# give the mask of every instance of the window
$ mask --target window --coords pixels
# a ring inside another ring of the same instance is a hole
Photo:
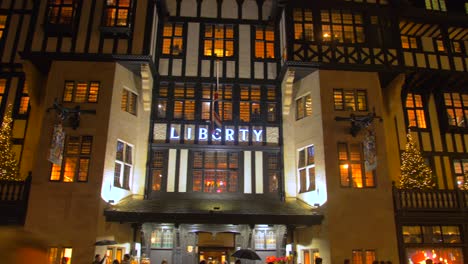
[[[338,143],[339,165],[341,187],[362,188],[375,187],[375,176],[373,171],[365,172],[364,167],[364,161],[362,153],[362,145],[359,143]]]
[[[461,40],[451,40],[451,44],[452,52],[458,54],[463,54],[464,52],[464,42]]]
[[[271,59],[275,58],[274,41],[275,36],[274,29],[271,27],[264,27],[256,26],[255,29],[255,58],[258,59]]]
[[[76,9],[76,0],[48,0],[47,9],[47,23],[45,24],[52,25],[59,25],[72,26],[74,18]]]
[[[192,190],[195,192],[218,193],[233,192],[237,192],[239,188],[238,186],[239,164],[239,152],[217,151],[192,151],[193,184]]]
[[[207,24],[204,28],[203,38],[204,46],[204,56],[225,57],[230,57],[234,56],[234,29],[233,25],[221,25],[219,24],[215,25],[211,24]]]
[[[418,50],[419,48],[419,47],[418,43],[419,39],[413,36],[401,35],[401,41],[402,47],[403,49]]]
[[[434,46],[436,51],[441,52],[446,52],[445,46],[442,39],[434,39]]]
[[[312,103],[310,94],[299,98],[300,99],[296,99],[296,120],[299,120],[308,116],[311,116],[312,114]]]
[[[54,264],[58,263],[63,264],[71,264],[72,250],[73,252],[72,248],[68,247],[61,248],[57,247],[51,247],[49,248],[48,249],[48,264]],[[67,262],[60,262],[65,258],[66,258]]]
[[[445,0],[425,0],[425,6],[427,10],[442,11],[447,11],[446,9]]]
[[[177,120],[195,120],[195,88],[193,84],[176,83],[174,89],[174,103],[173,118]]]
[[[123,89],[122,92],[121,109],[133,115],[136,115],[137,111],[137,95],[134,93],[126,89]]]
[[[444,93],[444,98],[447,115],[448,121],[448,125],[454,127],[466,127],[466,117],[468,114],[468,94],[450,93]]]
[[[6,28],[7,16],[5,15],[0,15],[0,39],[2,39],[4,34],[5,28]]]
[[[461,189],[465,190],[466,186],[468,186],[467,179],[468,181],[468,159],[453,159],[453,165],[455,176],[456,184],[459,189]]]
[[[281,158],[280,153],[276,152],[272,153],[268,152],[264,152],[264,158],[266,161],[266,173],[268,182],[267,187],[267,192],[270,193],[277,193],[278,191],[278,187],[280,183],[281,167]]]
[[[256,230],[255,233],[255,249],[258,250],[275,250],[276,248],[276,238],[274,230],[270,230],[266,229],[268,230]]]
[[[73,182],[86,182],[88,179],[88,175],[92,144],[93,136],[67,136],[65,142],[65,148],[63,160],[61,166],[56,164],[52,164],[52,170],[50,176],[50,181]]]
[[[161,83],[159,88],[158,93],[157,104],[156,115],[158,119],[163,119],[167,118],[167,114],[168,94],[168,84],[166,83]]]
[[[270,87],[267,87],[267,122],[276,122],[277,120],[277,97],[276,88],[272,86],[268,86]]]
[[[417,243],[436,244],[440,243],[445,244],[462,243],[461,235],[460,234],[460,230],[458,226],[442,226],[436,225],[424,226],[420,226],[403,226],[402,230],[404,243]]]
[[[171,228],[157,228],[152,232],[151,237],[151,248],[173,248],[173,229]]]
[[[113,260],[118,260],[120,263],[123,259],[123,257],[125,250],[125,248],[119,247],[108,247],[106,250],[106,254],[107,258],[106,258],[104,263],[107,264],[113,264]]]
[[[316,190],[315,175],[315,162],[314,158],[315,154],[314,146],[309,146],[298,151],[298,165],[299,187],[299,192],[302,193]]]
[[[181,23],[165,23],[163,30],[163,35],[162,54],[167,55],[173,55],[175,56],[183,54],[184,47],[183,43],[183,39],[184,25]]]
[[[23,84],[23,85],[22,89],[19,89],[18,94],[16,98],[17,102],[16,101],[15,114],[18,115],[27,115],[29,112],[29,103],[30,99],[29,95],[29,91],[26,80]]]
[[[63,102],[84,103],[96,103],[98,100],[98,96],[100,88],[100,83],[95,81],[88,82],[76,81],[66,81],[64,91],[63,98]]]
[[[322,30],[322,39],[324,42],[328,42],[332,41],[340,43],[364,43],[364,31],[363,26],[362,15],[349,12],[341,10],[334,10],[330,11],[326,10],[321,10]]]
[[[241,122],[260,121],[261,119],[261,110],[260,106],[261,94],[261,90],[260,86],[253,85],[251,86],[241,86],[240,89],[240,107],[239,105],[240,110],[239,117]]]
[[[338,89],[334,89],[334,109],[338,111],[367,111],[367,92],[364,90],[352,90]]]
[[[130,189],[130,180],[133,170],[133,146],[121,141],[117,141],[116,156],[114,174],[114,186],[128,190]]]
[[[310,9],[302,9],[296,8],[293,10],[294,28],[294,39],[297,40],[314,41],[313,22],[312,10]]]
[[[129,27],[130,23],[131,0],[106,0],[104,8],[103,25],[106,27]]]
[[[464,258],[463,249],[460,247],[449,246],[441,247],[434,247],[434,245],[427,245],[429,246],[411,247],[407,247],[405,250],[406,261],[403,263],[430,263],[425,259],[431,259],[433,263],[447,263],[460,264],[465,263]],[[421,260],[420,262],[417,260]]]
[[[360,250],[353,250],[352,253],[352,263],[355,264],[372,264],[376,259],[376,257],[375,250],[364,250],[358,249]]]
[[[5,79],[0,79],[0,106],[1,108],[3,104],[6,99],[6,94],[7,90],[6,88],[7,84],[7,80]]]
[[[163,179],[165,178],[165,166],[167,159],[168,161],[168,156],[167,151],[163,150],[156,150],[152,152],[151,162],[152,184],[152,190],[155,191],[161,191]]]
[[[405,105],[408,122],[409,127],[422,128],[427,128],[424,108],[423,105],[422,96],[418,94],[410,93],[408,93],[407,96]]]

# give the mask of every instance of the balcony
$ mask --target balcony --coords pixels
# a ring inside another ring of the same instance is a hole
[[[0,219],[0,225],[24,225],[28,203],[28,200],[31,182],[31,174],[23,181],[0,181],[0,211],[2,216]]]

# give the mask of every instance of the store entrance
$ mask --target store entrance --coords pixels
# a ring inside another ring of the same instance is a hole
[[[235,244],[235,233],[215,233],[199,232],[198,235],[198,264],[203,260],[205,260],[207,264],[221,264],[230,263],[234,258],[231,257],[235,250],[234,244]]]

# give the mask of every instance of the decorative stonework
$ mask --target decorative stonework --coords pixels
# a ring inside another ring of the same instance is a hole
[[[143,107],[144,111],[150,111],[151,107],[151,103],[153,82],[153,78],[148,64],[142,64],[141,67],[141,75],[142,93],[141,91],[142,97]]]
[[[167,125],[165,124],[155,124],[154,126],[153,135],[153,139],[156,140],[160,140],[165,141],[166,139],[167,129]]]
[[[266,142],[269,143],[278,144],[279,142],[279,131],[278,127],[268,127],[266,128],[267,134]]]
[[[285,75],[285,76],[281,85],[281,90],[283,91],[282,95],[283,101],[283,115],[289,115],[290,110],[292,103],[293,85],[295,76],[295,72],[290,70],[288,70]]]

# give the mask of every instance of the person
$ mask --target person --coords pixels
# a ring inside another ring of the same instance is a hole
[[[129,254],[125,254],[123,260],[121,264],[131,264],[131,260],[130,260],[131,258]]]
[[[1,263],[22,264],[48,264],[47,251],[48,247],[45,241],[39,236],[23,229],[24,228],[0,227],[0,249]]]
[[[100,254],[96,254],[95,257],[95,258],[92,264],[103,264],[105,260],[107,257],[108,256],[104,256],[101,260],[101,258]]]
[[[68,262],[69,258],[67,257],[63,257],[61,263],[62,264],[68,264]]]
[[[168,264],[167,261],[168,260],[163,259],[161,263],[162,264]]]
[[[206,264],[206,262],[207,261],[203,260],[202,261],[201,260],[199,264]]]
[[[322,264],[322,258],[319,257],[315,259],[315,264]]]
[[[115,260],[111,263],[114,264],[120,264],[118,260],[117,259],[113,259]]]

